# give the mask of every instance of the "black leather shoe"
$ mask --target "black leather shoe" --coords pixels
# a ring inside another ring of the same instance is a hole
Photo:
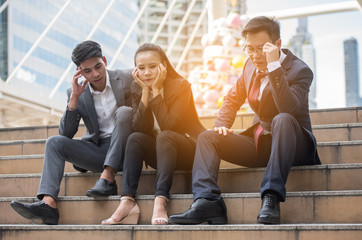
[[[98,179],[95,185],[92,189],[88,190],[87,189],[86,195],[89,197],[107,197],[111,195],[117,195],[117,188],[116,181],[113,182],[115,183],[111,183],[105,179],[101,178],[99,179]]]
[[[42,220],[44,224],[55,225],[59,224],[58,223],[59,217],[59,212],[57,208],[53,208],[46,204],[45,202],[41,201],[35,203],[27,204],[21,203],[17,201],[12,201],[10,205],[17,213],[24,217],[28,219],[34,220],[35,219],[40,219]]]
[[[188,210],[183,213],[175,215],[170,216],[169,223],[174,224],[200,224],[206,222],[210,224],[227,224],[227,211],[226,206],[222,198],[213,201],[202,198],[198,198],[195,202],[194,201]]]
[[[88,170],[79,167],[75,165],[73,165],[73,168],[78,171],[82,173],[88,172],[86,171]]]
[[[257,219],[257,223],[268,224],[280,224],[280,202],[277,195],[269,193],[263,197],[262,202],[261,210],[259,212]]]

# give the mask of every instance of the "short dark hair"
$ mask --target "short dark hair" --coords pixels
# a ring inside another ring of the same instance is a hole
[[[101,46],[96,42],[89,40],[79,43],[72,52],[71,60],[78,66],[83,62],[88,59],[92,57],[98,57],[103,58]]]
[[[267,32],[267,33],[274,42],[280,38],[280,26],[279,22],[274,19],[276,18],[271,18],[263,16],[259,16],[251,19],[248,22],[244,28],[242,32],[242,35],[245,39],[248,33],[257,33],[263,31]]]
[[[134,62],[136,66],[136,59],[137,55],[141,52],[148,51],[152,51],[156,52],[160,56],[161,60],[162,63],[166,62],[167,75],[166,78],[182,78],[182,76],[178,74],[171,64],[167,56],[162,48],[158,45],[151,43],[143,43],[136,51],[134,57]]]

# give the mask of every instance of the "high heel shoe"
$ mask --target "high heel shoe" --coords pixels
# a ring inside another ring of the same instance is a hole
[[[152,217],[151,222],[152,225],[167,225],[168,223],[168,219],[163,217]],[[170,201],[169,200],[167,197],[160,195],[158,195],[155,199],[156,202],[156,198],[160,198],[165,200],[166,204]]]
[[[138,223],[140,212],[140,210],[136,202],[135,205],[131,210],[128,215],[124,217],[120,220],[118,221],[114,221],[114,220],[111,216],[109,219],[102,221],[101,225],[118,225],[122,224],[127,225],[134,225]],[[124,200],[130,200],[134,202],[135,202],[135,199],[131,197],[127,196],[123,196],[122,198],[121,196],[121,201]]]

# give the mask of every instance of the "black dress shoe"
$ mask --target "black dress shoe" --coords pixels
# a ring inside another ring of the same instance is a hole
[[[117,188],[116,181],[113,182],[115,183],[111,183],[105,179],[101,178],[99,179],[98,179],[95,185],[92,189],[88,190],[87,189],[86,195],[89,197],[107,197],[111,195],[117,195]]]
[[[227,224],[227,211],[226,206],[222,198],[218,200],[208,200],[203,198],[199,198],[194,202],[192,204],[188,210],[183,213],[175,215],[170,216],[169,223],[174,224],[200,224],[206,222],[210,224]]]
[[[28,219],[34,220],[35,219],[40,219],[42,220],[44,224],[55,225],[59,224],[58,223],[59,217],[59,212],[57,208],[53,208],[46,204],[45,202],[41,201],[35,203],[27,204],[21,203],[17,201],[12,201],[10,205],[17,213],[24,217]]]
[[[259,212],[257,219],[257,223],[268,224],[280,224],[280,202],[277,195],[269,193],[263,197],[262,202],[261,210]]]
[[[82,173],[84,173],[88,171],[88,170],[81,168],[73,164],[73,168],[78,171]]]

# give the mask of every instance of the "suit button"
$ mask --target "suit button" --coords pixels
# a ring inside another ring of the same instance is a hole
[[[189,138],[191,136],[187,133],[185,133],[185,137]]]

